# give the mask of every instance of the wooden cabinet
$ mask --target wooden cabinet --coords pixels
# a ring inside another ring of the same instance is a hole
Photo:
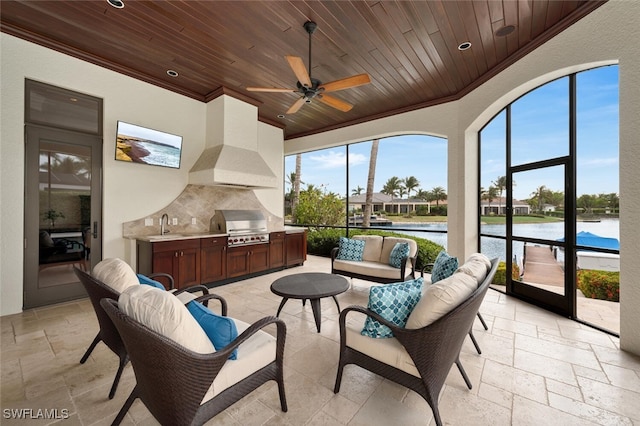
[[[227,277],[231,278],[258,272],[264,271],[269,269],[269,244],[255,244],[246,246],[230,247],[227,250]]]
[[[306,259],[307,250],[306,235],[306,230],[303,232],[294,232],[286,233],[285,238],[286,266],[288,267],[296,265],[302,265]]]
[[[270,268],[280,268],[285,266],[285,253],[286,255],[285,246],[285,232],[272,232],[270,235],[270,239],[269,243],[270,247],[269,254],[269,258]]]
[[[163,272],[172,275],[175,281],[175,287],[178,289],[193,285],[200,284],[200,239],[186,239],[161,242],[150,242],[138,241],[138,251],[137,255],[138,267],[138,271],[143,274]]]
[[[205,284],[223,280],[227,278],[227,237],[211,237],[201,239],[201,271],[200,275],[201,283]]]

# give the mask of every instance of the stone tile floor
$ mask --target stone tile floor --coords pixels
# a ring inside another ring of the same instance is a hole
[[[457,369],[453,367],[441,396],[440,408],[443,421],[450,425],[540,425],[640,425],[640,358],[619,350],[619,339],[490,290],[480,310],[490,328],[486,332],[477,320],[473,329],[484,353],[478,355],[468,338],[462,350],[461,360],[474,385],[472,390],[467,389]],[[134,385],[135,379],[131,366],[126,367],[114,400],[107,397],[117,366],[117,357],[100,343],[86,364],[80,365],[79,360],[97,332],[97,323],[90,302],[86,299],[37,309],[1,318],[1,424],[44,424],[95,425],[110,424]],[[206,424],[216,425],[433,425],[431,410],[415,393],[354,366],[346,366],[340,393],[333,395],[339,344],[336,306],[329,300],[322,300],[322,333],[316,333],[310,306],[302,307],[299,301],[291,300],[285,306],[281,315],[288,327],[285,357],[285,379],[289,412],[280,412],[276,385],[266,384]],[[229,304],[229,315],[250,322],[276,312],[280,299],[269,291],[270,282],[282,275],[307,271],[328,271],[329,259],[310,256],[304,266],[216,288],[215,292],[224,296]],[[342,306],[367,303],[366,282],[354,280],[352,288],[337,298]],[[158,424],[138,400],[127,415],[123,424]],[[15,412],[35,417],[44,409],[64,420],[32,419],[28,421],[8,418]]]

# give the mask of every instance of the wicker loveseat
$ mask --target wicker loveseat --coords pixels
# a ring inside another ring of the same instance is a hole
[[[413,239],[393,237],[384,237],[376,235],[356,235],[351,239],[364,241],[364,251],[362,255],[362,260],[344,260],[339,258],[339,247],[333,248],[331,252],[332,269],[331,273],[379,283],[391,283],[415,278],[415,267],[417,255],[417,244]],[[390,265],[389,260],[391,252],[397,243],[407,243],[409,247],[409,254],[400,263],[399,269]]]

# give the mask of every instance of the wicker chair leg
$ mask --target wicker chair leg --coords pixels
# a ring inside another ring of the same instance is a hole
[[[469,335],[475,347],[478,354],[481,354],[482,352],[477,342],[473,333],[473,331],[469,331]]]
[[[281,407],[282,412],[287,412],[288,410],[288,406],[287,406],[285,390],[284,382],[283,378],[281,373],[281,375],[277,382],[278,382],[278,388]]]
[[[340,362],[338,366],[335,385],[334,386],[334,394],[335,394],[339,393],[343,371],[344,365]]]
[[[438,408],[437,403],[432,407],[432,411],[436,425],[438,426],[442,426],[443,424],[440,417]]]
[[[84,364],[96,346],[101,340],[100,334],[98,332],[98,334],[93,341],[83,356],[80,361],[81,364]]]
[[[488,327],[485,321],[480,313],[478,311],[477,316],[480,320],[485,330],[488,330]]]
[[[116,426],[120,424],[124,418],[124,417],[131,406],[137,397],[137,388],[134,388],[132,392],[125,402],[114,420],[111,425]]]
[[[120,358],[119,367],[117,371],[116,375],[109,394],[109,399],[113,399],[114,396],[118,386],[120,378],[122,374],[124,368],[128,362],[129,361],[128,356],[124,356],[123,358]]]
[[[460,361],[458,360],[457,359],[456,364],[466,384],[469,389],[472,389],[472,385],[469,378]],[[434,415],[435,413],[435,408],[434,410]]]

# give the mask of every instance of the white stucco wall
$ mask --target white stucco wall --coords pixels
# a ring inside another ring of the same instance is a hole
[[[23,295],[23,262],[24,120],[24,79],[28,78],[102,98],[104,102],[103,175],[103,257],[129,257],[130,248],[122,237],[122,224],[148,215],[161,209],[175,199],[188,184],[188,172],[203,150],[206,134],[206,104],[22,40],[1,32],[0,37],[1,66],[0,73],[0,316],[22,311]],[[180,170],[114,161],[117,120],[125,121],[183,136],[183,149]],[[283,136],[280,129],[260,123],[258,128],[265,141],[259,141],[260,149],[268,150],[265,156],[280,183],[283,179],[282,152]],[[282,199],[283,189],[260,190],[265,207],[282,217]]]
[[[326,133],[285,141],[285,155],[401,133],[426,133],[444,136],[449,140],[448,159],[448,250],[460,257],[465,257],[477,249],[477,131],[505,106],[526,92],[559,76],[600,65],[618,62],[620,73],[620,185],[621,213],[620,227],[621,243],[621,347],[640,355],[640,287],[636,279],[640,274],[639,252],[640,230],[640,167],[640,145],[637,140],[640,133],[640,49],[635,42],[640,34],[640,2],[612,0],[469,94],[458,101]]]

